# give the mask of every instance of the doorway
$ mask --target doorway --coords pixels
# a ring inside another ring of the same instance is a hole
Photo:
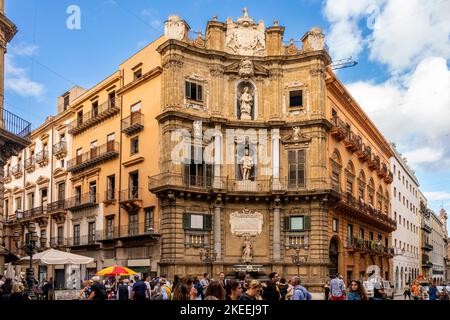
[[[338,245],[338,241],[337,237],[333,237],[330,241],[329,250],[329,261],[330,259],[329,275],[330,277],[334,277],[338,272],[338,264],[339,258]]]
[[[55,288],[56,290],[60,290],[65,288],[65,270],[63,269],[56,269],[55,272]]]

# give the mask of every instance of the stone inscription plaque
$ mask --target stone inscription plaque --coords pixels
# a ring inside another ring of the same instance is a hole
[[[231,212],[230,216],[231,234],[238,236],[245,236],[243,235],[254,236],[259,235],[262,231],[263,221],[263,217],[262,213],[253,211],[246,209],[241,211]]]

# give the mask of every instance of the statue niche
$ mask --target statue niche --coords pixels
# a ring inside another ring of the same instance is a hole
[[[237,87],[237,115],[238,119],[243,120],[254,120],[255,110],[255,89],[254,85],[250,82],[246,81],[241,81]]]
[[[256,176],[256,163],[255,159],[256,151],[250,144],[247,137],[244,143],[237,146],[236,151],[237,149],[236,160],[236,179],[242,181],[254,181]]]

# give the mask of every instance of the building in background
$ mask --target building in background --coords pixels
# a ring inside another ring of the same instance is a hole
[[[0,0],[0,166],[3,167],[6,163],[8,158],[17,154],[30,143],[29,137],[31,132],[31,124],[5,109],[4,102],[4,93],[5,57],[7,45],[17,33],[17,27],[5,16],[4,7],[4,0]],[[4,273],[5,262],[8,262],[10,253],[5,247],[4,232],[4,226],[5,216],[8,212],[5,213],[3,207],[4,187],[3,170],[0,170],[0,274]]]
[[[445,273],[446,267],[446,257],[447,251],[446,244],[446,240],[448,236],[447,231],[447,214],[442,209],[438,217],[434,212],[431,212],[431,223],[432,231],[430,239],[431,240],[432,250],[430,253],[430,260],[432,264],[432,268],[431,272],[430,277],[437,285],[441,285],[446,283]]]
[[[419,274],[420,267],[419,254],[421,247],[421,243],[419,240],[420,227],[418,194],[419,190],[419,184],[418,180],[404,158],[398,153],[393,144],[394,154],[390,162],[391,169],[394,174],[394,180],[391,186],[392,201],[391,201],[393,217],[397,222],[397,228],[392,235],[392,243],[394,252],[393,265],[393,270],[392,268],[395,290],[398,293],[402,293],[406,283],[410,284]]]
[[[423,278],[427,279],[431,279],[431,270],[433,266],[431,259],[431,252],[433,249],[431,242],[431,236],[432,232],[431,219],[432,212],[427,206],[427,200],[421,191],[419,190],[418,196],[419,204],[419,212],[420,226],[421,228],[419,233],[420,249],[420,259],[421,265],[420,274]]]
[[[324,36],[319,28],[313,28],[302,37],[302,47],[298,48],[292,40],[287,46],[283,41],[284,28],[276,22],[267,29],[263,22],[256,23],[244,9],[244,15],[233,21],[220,22],[215,18],[207,23],[205,37],[189,38],[189,24],[175,15],[166,22],[166,39],[157,49],[162,63],[161,110],[156,118],[159,124],[159,174],[149,178],[149,189],[159,197],[162,240],[160,269],[171,278],[176,274],[201,274],[211,268],[214,277],[220,271],[233,276],[238,271],[248,271],[252,277],[265,277],[274,270],[286,276],[301,274],[304,284],[314,291],[321,291],[324,283],[338,271],[347,279],[367,278],[366,268],[378,264],[380,275],[388,279],[392,273],[391,232],[397,228],[390,209],[392,174],[389,169],[389,160],[393,155],[388,143],[330,69],[331,60],[324,44]],[[173,151],[185,150],[176,162]]]
[[[24,255],[24,251],[17,249],[11,235],[16,231],[21,235],[20,242],[24,241],[28,223],[35,222],[36,231],[39,236],[45,235],[48,240],[47,247],[62,249],[68,248],[65,240],[68,224],[66,218],[65,201],[69,194],[67,187],[69,183],[67,167],[72,140],[67,131],[67,127],[71,119],[71,114],[68,109],[69,103],[85,90],[77,86],[58,98],[58,113],[54,116],[49,116],[43,124],[33,131],[30,138],[31,142],[28,147],[24,149],[15,156],[9,158],[4,167],[5,183],[4,205],[6,224],[5,232],[6,232],[5,242],[7,249],[19,255]],[[51,266],[35,266],[34,274],[41,280],[49,274],[53,275],[58,287],[64,286],[67,275],[72,273],[71,268],[57,267],[54,271]]]

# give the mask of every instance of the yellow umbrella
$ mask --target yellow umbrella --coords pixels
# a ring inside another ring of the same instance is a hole
[[[97,272],[96,275],[101,276],[122,276],[133,275],[137,274],[136,272],[130,269],[125,267],[116,266],[112,266],[103,269]]]

